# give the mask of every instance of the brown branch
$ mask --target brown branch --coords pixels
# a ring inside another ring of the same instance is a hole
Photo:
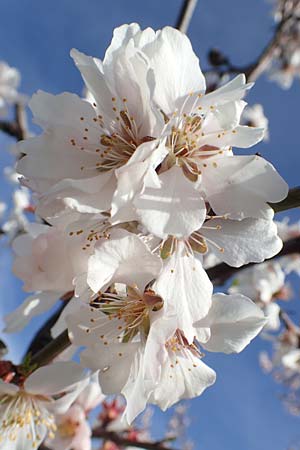
[[[251,64],[249,67],[244,70],[245,76],[246,74],[247,81],[252,82],[256,80],[264,71],[267,67],[275,51],[279,44],[286,24],[291,17],[289,16],[282,19],[275,29],[274,35],[258,57],[255,63]]]
[[[213,66],[215,65],[214,69],[218,73],[220,77],[226,74],[233,74],[244,73],[246,76],[248,82],[252,82],[256,80],[265,70],[270,62],[274,53],[279,45],[287,24],[293,17],[290,13],[280,21],[275,28],[274,33],[272,37],[268,43],[264,48],[256,60],[256,61],[246,66],[237,66],[231,63],[228,57],[225,56],[221,51],[213,49],[209,53],[209,58]],[[218,56],[217,64],[212,63],[211,58],[211,54]],[[221,62],[219,65],[219,60]]]
[[[100,427],[93,430],[93,438],[98,438],[103,439],[107,441],[111,441],[123,447],[129,446],[139,448],[150,450],[175,450],[168,447],[165,446],[163,441],[152,442],[144,441],[134,441],[130,439],[126,438],[115,432],[108,431]]]
[[[225,263],[221,263],[211,268],[207,269],[207,273],[214,286],[223,285],[231,276],[248,267],[252,266],[257,263],[251,263],[238,268],[229,266]],[[276,255],[269,260],[275,259],[279,257],[288,255],[293,254],[300,253],[300,237],[297,237],[284,242],[282,250]]]
[[[288,195],[285,199],[278,203],[270,203],[270,205],[275,212],[280,212],[298,207],[300,207],[300,185],[299,187],[291,188],[289,191]]]
[[[197,4],[197,0],[184,0],[184,2],[175,26],[177,29],[184,33],[186,33],[188,29],[191,20],[195,9]]]
[[[13,137],[18,141],[25,139],[27,136],[27,122],[25,110],[23,105],[18,102],[15,106],[15,117],[13,121],[0,121],[0,130],[9,135]]]
[[[53,340],[41,350],[38,353],[34,354],[30,360],[30,362],[34,367],[34,365],[41,366],[49,364],[56,357],[63,351],[71,345],[71,341],[69,339],[67,330],[66,330]]]

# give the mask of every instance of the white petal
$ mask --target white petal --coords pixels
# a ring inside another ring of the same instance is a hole
[[[205,134],[201,140],[201,145],[213,145],[222,148],[229,146],[237,147],[242,148],[247,148],[252,146],[256,144],[262,140],[264,135],[264,128],[259,128],[244,126],[237,126],[232,130],[225,129],[223,132],[220,126],[212,132],[205,133],[205,128],[202,130]],[[212,125],[208,123],[209,127]]]
[[[199,61],[192,49],[190,41],[187,36],[171,27],[165,27],[162,31],[157,33],[157,38],[151,43],[143,48],[143,52],[148,56],[154,72],[156,85],[155,89],[154,100],[164,112],[166,114],[171,114],[176,110],[175,102],[178,98],[183,97],[193,91],[199,91],[203,92],[205,89],[205,79],[199,66]]]
[[[81,305],[81,308],[71,314],[67,315],[66,320],[72,343],[78,346],[88,346],[92,345],[96,342],[101,342],[100,339],[107,345],[112,342],[116,342],[116,341],[122,330],[126,329],[126,323],[121,320],[109,318],[105,313],[96,308],[93,308],[88,305]],[[81,303],[79,299],[76,300]]]
[[[218,246],[208,243],[209,249],[225,262],[234,267],[238,267],[253,262],[262,262],[266,259],[270,258],[277,254],[282,249],[282,242],[277,233],[277,228],[274,222],[270,220],[256,219],[248,218],[240,221],[234,220],[215,219],[206,222],[205,225],[201,230],[201,234],[206,237]],[[216,227],[220,227],[220,229],[212,229]]]
[[[221,130],[229,130],[234,128],[238,126],[240,121],[241,115],[246,104],[246,102],[239,100],[241,101],[235,101],[229,102],[223,105],[219,105],[217,108],[210,112],[206,115],[202,125],[202,129],[205,134],[211,131]]]
[[[160,258],[152,254],[146,245],[142,240],[135,235],[122,230],[118,230],[111,234],[111,239],[108,240],[95,246],[94,253],[89,259],[87,280],[88,284],[93,291],[97,292],[109,283],[116,282],[132,285],[136,284],[143,293],[145,285],[157,276],[161,268],[161,263]]]
[[[96,213],[110,210],[112,197],[115,187],[115,178],[111,172],[106,173],[102,173],[96,177],[79,180],[65,178],[56,184],[45,194],[39,198],[39,203],[36,211],[42,218],[46,219],[54,215],[58,215],[68,206],[72,209],[81,213]],[[57,209],[57,205],[61,207],[61,209]],[[57,200],[61,200],[60,204]]]
[[[107,49],[105,54],[104,63],[105,66],[109,66],[113,61],[115,54],[122,50],[128,43],[134,37],[141,32],[140,27],[137,23],[132,23],[130,24],[125,24],[121,26],[114,29],[113,36],[110,46]]]
[[[28,139],[20,144],[20,151],[26,154],[19,161],[17,167],[18,172],[30,179],[30,186],[39,193],[44,192],[61,180],[67,178],[75,179],[87,178],[87,172],[89,177],[100,174],[96,167],[99,157],[96,157],[94,153],[88,153],[83,151],[75,150],[73,145],[66,138],[65,142],[52,133],[43,134],[43,135]],[[90,170],[82,170],[81,167],[86,167]]]
[[[280,329],[281,324],[280,317],[280,313],[281,309],[279,305],[273,302],[268,304],[264,307],[264,312],[266,316],[267,322],[264,328],[264,330],[270,330],[275,331]]]
[[[136,208],[136,212],[142,223],[147,229],[151,233],[163,239],[170,235],[178,237],[186,237],[199,228],[205,220],[206,214],[206,209],[204,201],[200,193],[195,188],[195,184],[188,180],[184,175],[179,167],[174,166],[169,170],[163,173],[159,176],[160,188],[146,187],[143,193],[135,198],[134,203]]]
[[[235,219],[241,219],[246,217],[269,218],[271,214],[272,210],[267,204],[267,202],[275,203],[284,199],[288,192],[288,186],[269,162],[258,156],[231,156],[233,157],[214,158],[210,164],[203,168],[202,173],[202,186],[213,209],[216,214],[230,214],[230,218]]]
[[[154,291],[162,297],[164,302],[164,307],[168,311],[176,313],[178,320],[178,328],[182,330],[189,342],[193,342],[194,332],[191,325],[205,316],[208,312],[211,305],[212,285],[200,262],[191,255],[187,255],[183,245],[179,242],[178,249],[165,262],[164,268],[153,287]]]
[[[25,382],[24,386],[27,391],[33,394],[52,395],[65,392],[74,387],[74,385],[86,379],[84,369],[74,362],[71,361],[67,362],[58,362],[45,366],[39,368],[30,375]]]
[[[132,362],[131,369],[128,380],[122,390],[122,394],[125,396],[127,405],[123,415],[126,420],[130,425],[133,421],[145,408],[151,392],[153,388],[157,381],[155,383],[151,380],[146,379],[143,368],[144,364],[145,356],[141,347],[135,354],[134,362]]]
[[[68,302],[61,313],[58,319],[55,323],[51,329],[51,335],[54,339],[55,338],[59,335],[67,328],[67,324],[66,319],[70,314],[74,314],[76,312],[80,309],[82,305],[81,301],[77,298],[73,296]]]
[[[212,352],[237,353],[241,352],[260,331],[266,323],[266,319],[262,310],[249,299],[239,294],[232,295],[218,294],[214,294],[212,302],[212,306],[206,318],[195,324],[195,327],[210,327],[211,331],[211,337],[206,343],[202,344],[204,348]]]
[[[23,329],[30,321],[33,317],[43,313],[51,308],[58,300],[63,293],[61,292],[40,292],[26,298],[24,302],[15,310],[9,314],[5,316],[4,320],[6,325],[4,331],[4,332],[8,333],[12,333],[17,332]]]
[[[190,399],[195,397],[201,395],[203,391],[214,383],[216,379],[216,375],[214,371],[200,360],[189,354],[189,358],[177,356],[177,364],[166,364],[163,368],[162,374],[159,382],[150,398],[151,402],[158,405],[164,411],[182,399]]]
[[[105,113],[105,117],[109,120],[113,120],[114,116],[112,108],[112,99],[113,95],[105,79],[103,72],[102,62],[96,58],[91,57],[84,54],[73,48],[70,53],[75,63],[79,70],[88,89],[92,94],[96,102],[99,111]]]
[[[13,384],[7,383],[0,379],[0,391],[1,395],[8,395],[13,396],[17,394],[18,391],[19,393],[19,387]]]
[[[147,177],[148,172],[155,169],[162,161],[168,152],[168,151],[162,142],[159,146],[157,140],[142,144],[138,147],[130,159],[127,164],[116,170],[117,184],[117,188],[115,191],[112,202],[111,215],[113,223],[123,222],[131,220],[136,220],[137,216],[132,202],[136,194],[140,193],[145,185],[146,176],[149,183],[149,176]]]
[[[247,90],[253,86],[253,83],[245,84],[246,79],[244,74],[240,74],[229,82],[217,89],[205,95],[204,96],[202,91],[193,93],[193,95],[182,97],[177,101],[177,105],[181,111],[189,114],[193,111],[198,113],[200,108],[202,113],[207,113],[215,108],[228,103],[241,100],[244,96]]]
[[[83,351],[81,354],[81,364],[94,370],[99,370],[99,381],[103,394],[113,394],[120,393],[128,379],[132,363],[140,344],[130,342],[132,343],[124,343],[104,345],[96,344]]]

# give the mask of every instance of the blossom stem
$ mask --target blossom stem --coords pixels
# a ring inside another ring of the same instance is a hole
[[[300,185],[299,187],[291,188],[289,191],[288,195],[285,199],[278,203],[270,203],[270,205],[276,213],[291,209],[298,207],[300,207]]]
[[[183,6],[182,7],[178,18],[175,27],[182,32],[185,33],[187,32],[188,28],[198,1],[199,0],[184,0]]]
[[[54,339],[47,345],[41,350],[32,356],[30,363],[39,367],[45,365],[49,363],[62,352],[70,346],[71,342],[68,336],[67,329],[56,338]]]

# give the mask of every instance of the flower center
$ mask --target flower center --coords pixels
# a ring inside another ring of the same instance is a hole
[[[163,165],[164,165],[163,170],[169,168],[176,163],[181,167],[186,177],[192,181],[197,181],[198,177],[201,173],[200,164],[206,158],[222,153],[219,147],[207,145],[203,142],[204,133],[202,131],[202,124],[204,119],[202,116],[193,114],[191,115],[183,114],[179,118],[175,115],[176,125],[172,126],[170,135],[168,137],[167,142],[170,152]]]
[[[72,419],[68,418],[60,424],[59,424],[57,428],[61,438],[67,438],[75,436],[78,428],[80,424],[78,421],[70,420]]]
[[[117,101],[116,97],[112,97],[112,108],[115,117],[106,119],[101,115],[97,114],[97,104],[93,103],[95,110],[95,116],[92,124],[84,117],[79,117],[83,127],[81,136],[68,138],[70,143],[74,148],[87,153],[95,155],[100,159],[91,166],[80,166],[81,171],[95,168],[101,172],[117,169],[127,163],[139,145],[154,138],[147,136],[143,137],[139,137],[139,130],[134,118],[130,113],[127,106],[127,98]],[[118,102],[121,106],[121,108],[116,107]]]
[[[96,314],[99,310],[103,313],[106,314],[109,320],[116,320],[121,322],[118,327],[118,331],[123,342],[127,342],[136,335],[139,331],[143,331],[147,335],[150,327],[149,318],[150,311],[158,311],[162,306],[163,300],[151,290],[149,289],[142,294],[137,287],[127,286],[123,292],[114,290],[110,292],[105,292],[91,302],[92,309],[91,312]],[[90,321],[94,324],[94,328],[100,328],[96,321],[101,319],[91,317]],[[93,328],[93,327],[89,328],[90,332]]]
[[[53,415],[49,413],[47,409],[43,406],[36,396],[30,395],[24,392],[20,391],[16,396],[5,395],[0,398],[0,403],[1,415],[3,418],[0,422],[0,444],[7,439],[13,442],[17,440],[18,434],[22,431],[27,440],[31,443],[32,447],[37,448],[44,436],[39,436],[39,430],[43,427],[45,428],[49,438],[53,438],[56,428]]]
[[[168,352],[170,363],[170,368],[173,369],[179,364],[183,370],[185,370],[182,364],[182,357],[189,362],[187,369],[189,372],[198,367],[197,364],[197,360],[202,358],[204,356],[199,350],[197,346],[193,343],[189,344],[183,333],[177,329],[174,335],[165,343],[165,347]],[[170,379],[174,375],[170,374]]]

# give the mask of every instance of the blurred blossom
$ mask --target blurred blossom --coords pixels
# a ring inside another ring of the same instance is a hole
[[[269,141],[269,135],[268,124],[269,122],[266,116],[265,116],[263,108],[261,104],[255,104],[252,106],[247,106],[244,111],[242,115],[242,123],[249,126],[262,128],[266,131],[264,131],[264,136],[263,140],[267,141],[268,139]]]

